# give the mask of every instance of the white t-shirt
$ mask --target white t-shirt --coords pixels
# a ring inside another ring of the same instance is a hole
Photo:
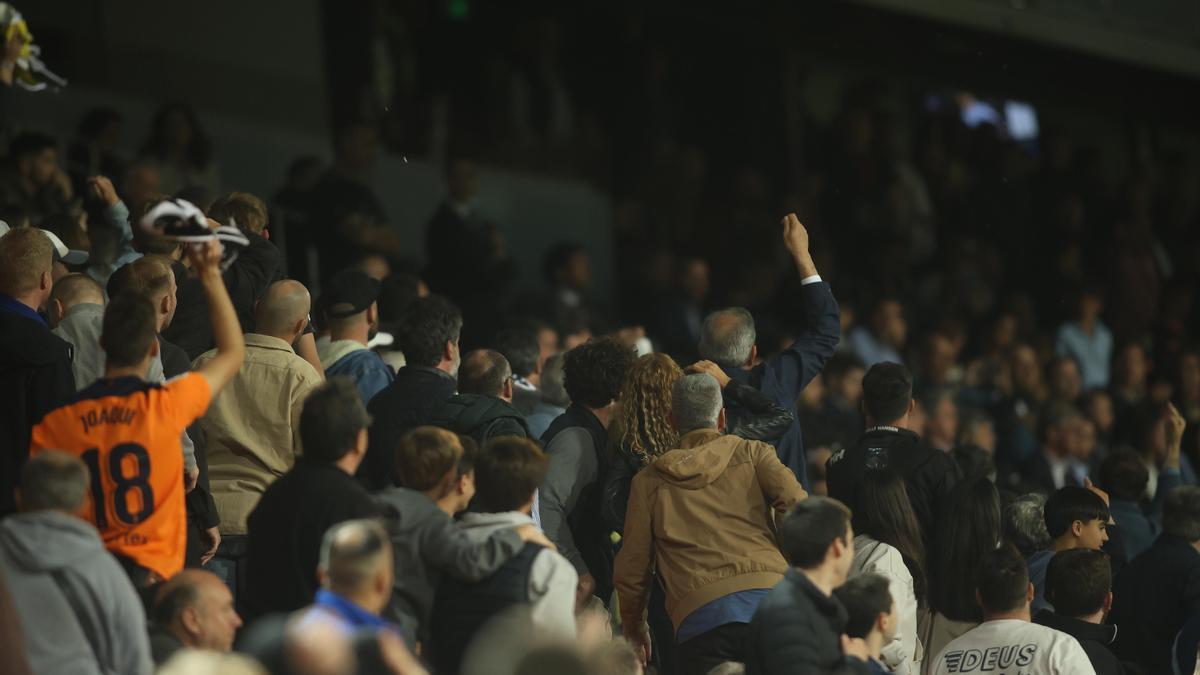
[[[999,620],[985,622],[949,643],[934,661],[931,673],[938,675],[977,673],[984,675],[1095,675],[1095,671],[1088,657],[1076,639],[1066,634],[1043,626],[1020,620]]]

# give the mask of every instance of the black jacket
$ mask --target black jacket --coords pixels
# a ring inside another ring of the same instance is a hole
[[[790,427],[795,418],[794,413],[777,405],[767,396],[747,385],[731,380],[723,392],[725,398],[736,404],[741,413],[728,416],[726,433],[750,440],[773,441],[781,437]],[[617,532],[623,532],[632,479],[643,466],[642,458],[635,457],[627,448],[617,445],[620,439],[614,439],[614,456],[607,473],[602,501],[602,513],[606,526]]]
[[[12,299],[0,295],[0,516],[15,512],[14,488],[18,485],[21,471],[29,452],[31,428],[49,412],[70,402],[76,394],[71,365],[71,345],[52,333],[43,321],[34,318],[32,310],[12,310]]]
[[[1080,643],[1098,675],[1125,675],[1125,668],[1110,649],[1118,631],[1115,625],[1099,625],[1069,617],[1061,616],[1048,610],[1041,610],[1034,618],[1034,622],[1072,636]]]
[[[1200,613],[1200,553],[1190,543],[1179,538],[1164,534],[1159,537],[1151,547],[1124,567],[1114,583],[1114,606],[1109,620],[1120,627],[1115,644],[1115,652],[1122,660],[1138,664],[1148,673],[1171,673],[1172,643],[1187,619]]]
[[[367,455],[356,475],[370,490],[375,491],[398,484],[393,479],[394,452],[402,435],[417,426],[429,424],[433,414],[445,401],[455,394],[457,383],[449,374],[434,368],[410,365],[399,369],[392,383],[373,397],[367,408],[373,419]]]
[[[247,622],[264,614],[293,611],[311,603],[318,586],[316,572],[322,538],[328,527],[350,519],[377,517],[382,513],[380,507],[354,478],[332,464],[321,464],[301,459],[292,470],[269,486],[248,519],[248,543],[244,608]]]
[[[865,432],[856,444],[834,454],[827,462],[827,483],[829,496],[840,500],[854,512],[859,511],[858,496],[859,485],[866,471],[888,469],[904,477],[912,506],[921,528],[926,551],[932,551],[937,515],[949,508],[949,494],[962,477],[959,467],[950,455],[922,444],[918,436],[909,430],[892,427],[876,427]]]
[[[793,568],[788,570],[783,579],[761,602],[748,628],[746,648],[746,675],[782,675],[857,674],[870,672],[866,663],[853,658],[844,657],[841,651],[840,637],[844,631],[848,617],[845,609],[836,598],[825,595],[811,583],[805,575]]]
[[[243,231],[250,243],[222,275],[243,331],[252,332],[254,328],[254,304],[262,297],[270,284],[282,278],[283,256],[274,244],[261,236]],[[206,297],[199,279],[191,275],[183,266],[177,263],[173,266],[177,284],[177,309],[171,324],[163,332],[164,337],[184,350],[191,361],[215,346]]]
[[[524,418],[513,406],[498,397],[469,394],[457,394],[444,401],[430,416],[429,423],[472,438],[482,447],[490,439],[503,436],[513,436],[528,438],[530,434]]]

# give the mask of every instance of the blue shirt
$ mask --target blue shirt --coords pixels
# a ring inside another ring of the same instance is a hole
[[[38,322],[44,326],[48,325],[43,317],[34,310],[23,303],[7,295],[0,294],[0,310],[15,313]]]
[[[363,628],[394,629],[394,626],[381,617],[372,613],[341,596],[325,589],[321,589],[316,592],[313,608],[321,610],[335,618],[340,625],[347,632],[354,632]]]
[[[677,643],[680,644],[725,624],[734,623],[749,623],[762,599],[769,593],[771,589],[752,589],[724,596],[704,605],[691,613],[683,620],[677,631]]]
[[[388,386],[394,380],[394,372],[378,354],[368,349],[362,349],[347,354],[326,369],[326,377],[341,376],[348,376],[354,380],[365,405],[378,393]]]
[[[1054,554],[1054,550],[1043,550],[1033,553],[1027,560],[1030,582],[1034,585],[1035,596],[1031,607],[1033,614],[1045,608],[1053,611],[1053,607],[1045,598],[1045,584],[1048,565]]]
[[[1113,353],[1113,337],[1108,328],[1102,323],[1097,321],[1091,334],[1086,333],[1080,324],[1075,322],[1063,324],[1058,330],[1055,349],[1057,356],[1071,356],[1078,364],[1084,388],[1089,390],[1108,386],[1110,377],[1110,365]]]

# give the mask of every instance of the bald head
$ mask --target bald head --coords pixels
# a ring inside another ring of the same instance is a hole
[[[508,361],[501,353],[488,349],[473,350],[463,357],[458,376],[459,392],[465,394],[472,394],[505,398],[505,388],[511,386],[512,371]],[[507,398],[512,398],[510,392]]]
[[[311,304],[309,292],[303,284],[294,280],[284,280],[272,284],[255,307],[256,333],[279,338],[291,343],[299,333],[303,331],[307,323]]]
[[[231,651],[235,633],[241,622],[233,608],[233,597],[227,585],[213,573],[199,569],[185,569],[160,586],[156,594],[151,617],[155,623],[176,635],[187,647],[220,651]]]
[[[375,520],[361,519],[348,521],[335,525],[326,532],[321,546],[318,570],[323,585],[331,591],[353,600],[369,611],[378,613],[390,600],[393,578],[393,565],[391,544],[386,531],[381,523]]]
[[[55,281],[50,298],[51,302],[50,313],[51,324],[56,325],[62,320],[70,309],[78,305],[87,304],[103,305],[105,301],[103,289],[100,284],[87,275],[81,274],[69,274]]]
[[[57,450],[46,450],[31,457],[22,469],[20,486],[17,493],[18,505],[22,511],[58,511],[74,513],[82,508],[89,484],[88,471],[84,463],[76,456]]]

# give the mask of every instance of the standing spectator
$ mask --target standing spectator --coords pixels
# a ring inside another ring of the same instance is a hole
[[[215,240],[189,250],[191,263],[206,291],[219,354],[203,368],[159,386],[143,379],[160,348],[156,333],[161,319],[154,305],[142,295],[125,294],[111,300],[105,312],[100,342],[106,353],[105,377],[83,391],[74,403],[55,410],[32,430],[31,453],[60,448],[81,457],[93,472],[92,498],[86,513],[140,590],[145,590],[175,575],[185,564],[188,527],[184,493],[198,481],[199,471],[188,468],[185,482],[184,454],[180,439],[186,428],[203,415],[212,399],[236,374],[244,359],[244,341],[220,273],[221,245]],[[136,502],[127,498],[134,489],[142,496]]]
[[[493,341],[493,348],[507,359],[512,370],[513,384],[512,406],[523,416],[528,417],[541,399],[538,386],[540,382],[543,362],[540,358],[540,351],[536,334],[530,331],[518,330],[501,331]]]
[[[830,358],[820,377],[826,391],[820,409],[820,415],[829,425],[836,447],[841,448],[850,446],[861,436],[864,426],[862,407],[864,367],[860,359],[850,353],[840,352]]]
[[[1122,660],[1136,663],[1148,673],[1171,672],[1171,645],[1187,619],[1200,614],[1200,487],[1181,487],[1166,495],[1163,516],[1163,532],[1150,548],[1126,565],[1118,574],[1114,588],[1115,596],[1111,622],[1122,627],[1118,634],[1114,650]]]
[[[1003,538],[1014,545],[1027,560],[1033,555],[1050,547],[1052,542],[1045,525],[1044,508],[1047,499],[1045,495],[1040,493],[1030,493],[1016,498],[1004,506],[1003,517]]]
[[[1028,562],[1030,580],[1036,590],[1032,608],[1035,612],[1050,607],[1045,598],[1047,565],[1056,553],[1079,548],[1098,551],[1110,539],[1107,531],[1109,516],[1108,506],[1102,498],[1088,488],[1068,486],[1053,493],[1044,505],[1044,517],[1047,531],[1052,541],[1051,547],[1030,556]]]
[[[541,526],[560,551],[577,569],[584,598],[596,593],[606,604],[612,593],[612,541],[602,519],[603,478],[607,470],[610,454],[608,429],[613,419],[621,384],[633,360],[633,352],[614,339],[602,339],[586,343],[567,352],[564,363],[565,387],[572,403],[550,426],[542,437],[549,463],[546,479],[539,492],[538,505]]]
[[[912,672],[911,668],[888,668],[882,653],[886,646],[894,643],[898,623],[897,604],[890,593],[888,579],[877,574],[869,573],[851,577],[841,586],[834,590],[834,596],[843,606],[847,612],[846,637],[864,640],[869,656],[868,666],[871,673]]]
[[[918,674],[924,653],[918,638],[918,606],[927,606],[925,568],[926,555],[919,526],[911,505],[903,478],[891,471],[872,470],[863,475],[863,487],[860,493],[860,509],[852,515],[857,534],[854,540],[854,559],[850,574],[851,579],[866,574],[882,575],[889,582],[890,596],[894,603],[893,621],[888,641],[882,645],[882,655],[874,655],[894,672]]]
[[[463,317],[456,306],[440,296],[431,296],[414,301],[399,322],[396,339],[405,355],[407,365],[398,372],[393,382],[373,399],[368,409],[374,420],[370,432],[370,448],[357,476],[369,489],[378,490],[393,485],[394,452],[402,436],[409,430],[428,423],[433,411],[456,392],[456,379],[461,362],[459,343]]]
[[[1135,416],[1148,396],[1148,377],[1151,367],[1145,348],[1139,342],[1125,343],[1117,352],[1114,361],[1111,378],[1111,388],[1114,418],[1113,440],[1117,443],[1133,441],[1140,443],[1141,439],[1135,438],[1136,427]]]
[[[256,332],[245,334],[246,361],[227,388],[215,398],[201,425],[207,444],[210,488],[221,517],[220,531],[222,542],[211,568],[219,573],[236,595],[242,590],[248,518],[268,486],[292,469],[301,452],[300,424],[303,401],[323,381],[311,365],[293,352],[292,344],[307,325],[310,303],[309,292],[298,282],[288,280],[273,284],[255,309]],[[195,368],[202,368],[217,355],[212,350],[197,358]]]
[[[573,565],[558,552],[529,541],[519,553],[489,575],[474,583],[446,577],[438,585],[432,616],[433,654],[437,671],[449,673],[459,672],[464,649],[491,618],[517,605],[529,605],[530,625],[541,635],[559,637],[568,641],[576,640],[575,608],[578,578]],[[501,532],[517,527],[534,525],[530,514],[534,492],[543,480],[549,462],[535,443],[526,439],[502,438],[489,443],[478,456],[476,462],[476,502],[481,510],[464,514],[459,524],[468,541],[478,547]]]
[[[1082,379],[1082,386],[1086,390],[1107,388],[1109,384],[1109,369],[1113,353],[1113,334],[1099,318],[1103,308],[1103,299],[1101,289],[1088,286],[1077,293],[1074,320],[1064,323],[1059,327],[1055,343],[1055,352],[1060,357],[1069,357],[1077,363]]]
[[[88,178],[99,175],[112,176],[120,176],[124,171],[125,161],[120,155],[118,150],[123,119],[119,112],[114,109],[106,107],[97,107],[89,110],[81,119],[76,129],[75,136],[67,150],[67,170],[76,193],[85,193],[87,186]]]
[[[939,528],[930,552],[929,577],[929,607],[931,615],[927,625],[923,625],[921,639],[928,656],[939,654],[946,644],[978,625],[982,618],[979,605],[975,601],[976,573],[989,553],[994,551],[1001,535],[999,496],[993,484],[987,478],[981,477],[957,486],[944,511],[939,512]]]
[[[790,565],[783,578],[761,602],[746,632],[746,674],[751,675],[779,675],[798,672],[830,673],[834,675],[864,674],[870,672],[867,662],[871,654],[864,640],[845,638],[847,611],[832,593],[845,582],[855,554],[850,510],[835,500],[821,497],[809,497],[792,508],[780,528],[780,546]]]
[[[1009,545],[1004,545],[984,556],[973,576],[977,579],[975,596],[982,610],[982,623],[951,642],[939,653],[930,672],[934,675],[944,675],[978,669],[980,665],[970,665],[985,654],[995,654],[995,668],[1007,670],[1014,667],[1022,671],[1050,675],[1096,675],[1091,662],[1077,640],[1069,635],[1031,622],[1030,608],[1033,592],[1025,564],[1016,550]]]
[[[124,572],[109,553],[93,525],[78,517],[86,503],[89,481],[88,470],[82,461],[63,452],[48,451],[31,458],[22,469],[19,505],[22,512],[0,521],[0,574],[7,580],[23,625],[24,647],[6,643],[5,650],[24,651],[34,673],[98,672],[149,674],[153,669],[142,604]]]
[[[69,343],[53,334],[38,312],[50,297],[52,289],[53,244],[39,230],[26,228],[11,231],[0,237],[0,463],[0,516],[15,511],[13,492],[30,448],[30,429],[52,410],[68,402],[76,393]]]
[[[324,316],[330,330],[330,342],[319,347],[321,363],[327,377],[346,376],[356,383],[365,406],[394,379],[394,373],[378,354],[367,347],[378,330],[378,310],[376,301],[380,290],[380,282],[371,278],[359,269],[350,268],[341,271],[326,284],[322,299]]]
[[[862,476],[869,470],[890,470],[905,478],[908,493],[922,533],[925,550],[930,550],[936,533],[937,517],[949,509],[949,494],[962,477],[958,466],[948,454],[931,448],[921,442],[919,436],[911,430],[910,418],[915,406],[912,396],[912,376],[901,364],[885,362],[874,365],[863,378],[863,405],[868,428],[855,445],[835,453],[828,462],[827,482],[830,496],[840,500],[855,512],[859,507],[859,488]]]
[[[851,332],[848,338],[850,348],[868,368],[878,363],[889,362],[902,364],[904,360],[901,351],[904,347],[907,336],[908,327],[903,314],[903,307],[898,299],[884,297],[877,301],[871,313],[870,326],[860,325]]]
[[[655,336],[663,342],[663,351],[683,362],[694,361],[698,355],[696,347],[701,339],[703,320],[710,288],[710,271],[708,263],[703,258],[689,257],[678,262],[675,283],[670,296],[661,300],[653,323]]]
[[[332,627],[337,634],[348,637],[362,630],[373,631],[392,629],[391,625],[380,615],[391,597],[393,566],[392,549],[384,527],[376,519],[356,519],[333,524],[321,537],[319,562],[315,571],[320,580],[320,588],[316,591],[313,605],[296,619],[297,627],[315,624]]]
[[[550,289],[548,312],[554,327],[560,334],[565,347],[570,348],[572,336],[583,342],[590,338],[592,329],[600,322],[587,294],[592,282],[591,262],[586,250],[582,245],[574,242],[560,242],[555,244],[546,252],[543,262],[543,272]]]
[[[671,417],[680,436],[679,448],[666,453],[633,479],[622,545],[614,573],[626,638],[642,648],[644,663],[649,661],[650,635],[643,621],[655,567],[667,592],[666,607],[677,630],[678,661],[684,672],[705,672],[725,661],[743,661],[746,627],[760,602],[788,568],[772,533],[770,512],[779,516],[806,495],[793,474],[783,465],[769,445],[720,433],[726,422],[720,386],[710,374],[692,374],[679,379],[673,386]]]
[[[808,330],[781,353],[759,363],[754,318],[744,308],[731,308],[710,314],[705,320],[699,350],[701,357],[719,364],[730,378],[754,387],[771,398],[781,407],[792,411],[801,392],[820,372],[825,363],[834,354],[840,335],[839,309],[828,284],[821,280],[810,252],[808,232],[794,214],[788,214],[783,221],[783,240],[800,275]],[[807,490],[807,459],[799,422],[794,421],[786,434],[775,445],[781,461],[792,470]],[[730,415],[743,416],[745,411],[731,405]]]
[[[527,541],[547,542],[536,528],[519,524],[511,528],[500,528],[483,538],[471,538],[454,525],[453,518],[466,509],[474,496],[474,464],[477,449],[469,439],[465,445],[454,433],[433,427],[418,427],[404,436],[395,451],[396,473],[405,487],[390,487],[379,493],[378,500],[382,507],[392,543],[396,568],[393,579],[394,589],[385,615],[400,626],[410,643],[428,642],[434,595],[443,574],[476,583],[494,572],[520,552]]]
[[[1103,623],[1112,605],[1112,570],[1107,554],[1098,550],[1074,549],[1055,554],[1046,571],[1046,597],[1054,606],[1055,610],[1043,609],[1034,615],[1034,622],[1067,634],[1077,639],[1089,658],[1098,675],[1124,675],[1125,668],[1110,649],[1118,631],[1118,626]]]
[[[565,359],[564,354],[554,354],[544,362],[540,382],[540,398],[534,405],[531,413],[526,416],[526,421],[530,430],[530,437],[540,439],[553,421],[565,412],[571,401],[564,384],[565,378],[563,366]]]
[[[529,437],[529,430],[523,417],[513,406],[515,386],[511,368],[503,355],[493,350],[477,350],[467,354],[463,359],[458,376],[459,393],[451,397],[432,413],[429,423],[472,438],[480,447],[492,439],[504,436]]]
[[[104,354],[100,346],[100,338],[105,302],[104,289],[92,278],[83,274],[70,274],[59,279],[54,286],[48,306],[48,315],[54,334],[71,344],[73,351],[71,363],[77,390],[82,390],[104,375]]]
[[[370,419],[352,382],[344,378],[335,378],[315,389],[304,402],[300,420],[300,432],[303,454],[291,470],[268,487],[247,521],[247,552],[245,594],[241,613],[251,619],[273,612],[290,612],[308,604],[317,589],[317,566],[323,533],[341,521],[378,516],[380,509],[353,476],[366,453]]]
[[[50,215],[67,212],[74,195],[70,180],[58,165],[58,149],[54,138],[36,132],[25,132],[13,138],[8,147],[8,167],[0,175],[0,205],[18,208],[35,225]]]
[[[208,194],[216,194],[220,188],[219,170],[213,160],[210,140],[200,125],[194,111],[183,103],[170,103],[160,107],[152,121],[150,133],[141,149],[141,158],[153,164],[159,176],[160,191],[166,194],[174,194],[186,188],[197,187],[205,189]]]
[[[183,648],[225,652],[232,650],[235,635],[242,622],[234,607],[234,598],[229,588],[217,575],[203,570],[184,570],[158,588],[152,616],[153,624],[150,643],[155,663],[161,666],[177,652]]]
[[[247,256],[242,265],[232,266],[226,280],[243,332],[251,332],[255,329],[254,314],[255,304],[264,296],[268,285],[283,278],[284,264],[283,255],[273,242],[269,241],[270,233],[267,228],[269,221],[267,205],[256,195],[246,192],[233,192],[216,200],[207,211],[209,218],[223,225],[238,228],[251,243],[238,257]],[[246,262],[257,263],[252,266]]]

